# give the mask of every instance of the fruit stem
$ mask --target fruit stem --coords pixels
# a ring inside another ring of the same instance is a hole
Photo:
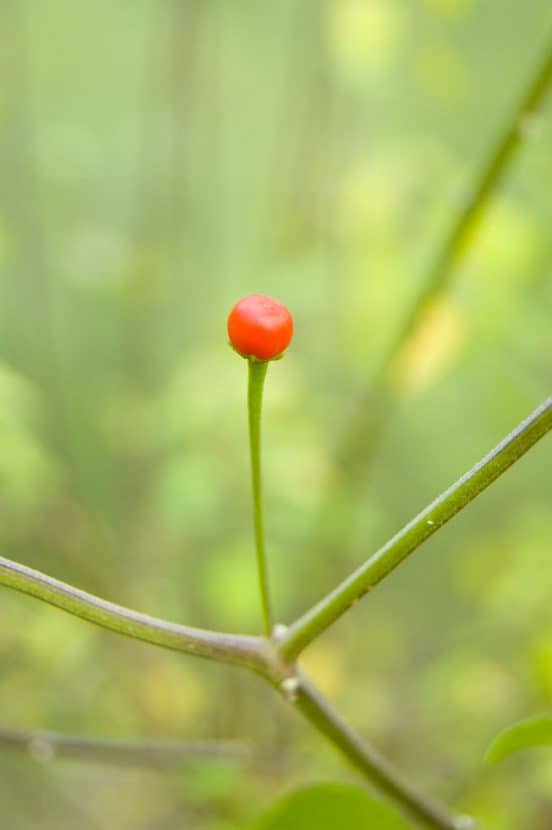
[[[261,458],[261,422],[263,391],[269,361],[260,361],[254,358],[248,358],[248,395],[249,435],[250,448],[254,533],[256,552],[258,579],[265,635],[270,636],[272,628],[272,618],[268,584],[265,542],[262,493]]]

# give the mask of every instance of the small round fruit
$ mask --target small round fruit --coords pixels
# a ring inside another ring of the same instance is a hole
[[[293,335],[293,319],[288,309],[278,301],[264,295],[254,294],[239,301],[230,312],[227,325],[230,341],[235,350],[245,357],[253,357],[262,361],[268,361],[281,355],[289,345]]]

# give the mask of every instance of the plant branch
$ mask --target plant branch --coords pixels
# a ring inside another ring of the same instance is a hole
[[[405,314],[401,324],[385,353],[376,375],[360,396],[355,413],[344,430],[335,452],[337,462],[343,469],[358,466],[359,449],[359,435],[370,435],[369,448],[374,449],[377,444],[377,438],[387,419],[391,393],[387,383],[389,372],[405,344],[421,322],[432,301],[448,287],[458,263],[475,237],[475,230],[495,190],[525,139],[529,119],[533,118],[546,97],[552,83],[552,39],[546,45],[543,55],[511,114],[505,128],[493,145],[479,172],[469,197],[452,223],[436,254],[435,258]]]
[[[472,820],[467,817],[451,815],[443,808],[419,793],[374,749],[367,744],[344,722],[318,690],[303,676],[299,675],[293,701],[296,707],[315,729],[340,750],[353,765],[377,790],[405,813],[420,826],[429,830],[468,830],[473,827]]]
[[[365,777],[396,805],[427,830],[466,830],[472,826],[471,819],[453,816],[420,794],[343,722],[316,688],[294,668],[293,661],[302,649],[340,616],[361,596],[390,572],[408,555],[488,486],[552,428],[552,398],[549,398],[487,456],[421,513],[350,577],[289,629],[270,642],[264,638],[225,634],[186,627],[148,616],[96,597],[27,567],[0,557],[0,584],[35,597],[84,619],[124,635],[177,651],[247,667],[261,674],[280,691],[327,740],[334,744]],[[39,735],[34,745],[35,754],[45,757],[58,749],[61,753],[84,756],[89,750],[107,756],[118,751],[129,760],[137,745],[101,743],[93,747],[78,738],[46,738],[41,745]],[[32,741],[5,732],[0,734],[0,746],[3,741],[33,751]]]
[[[263,674],[264,661],[261,653],[264,642],[262,638],[222,633],[184,626],[147,615],[104,600],[16,562],[0,557],[0,584],[34,597],[90,622],[118,633],[162,647],[217,661],[246,666]]]
[[[349,577],[290,627],[280,640],[279,649],[283,657],[288,660],[296,658],[303,649],[341,616],[359,599],[393,570],[409,555],[490,485],[552,428],[552,397],[550,397],[484,458],[427,507]]]
[[[97,739],[74,735],[65,735],[54,733],[0,729],[0,751],[5,749],[23,752],[36,761],[46,761],[64,759],[87,761],[124,766],[140,766],[162,768],[177,767],[186,762],[198,759],[209,759],[248,760],[251,755],[247,745],[233,741],[219,741],[191,742],[136,740],[129,741],[119,740]]]
[[[256,553],[258,579],[265,635],[270,636],[272,625],[272,618],[268,582],[262,496],[261,453],[261,424],[263,391],[268,365],[268,361],[260,361],[254,358],[248,358],[248,415],[253,505],[254,534]]]

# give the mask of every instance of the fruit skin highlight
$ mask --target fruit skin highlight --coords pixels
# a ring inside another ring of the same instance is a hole
[[[247,358],[254,358],[260,361],[267,361],[277,358],[285,351],[292,339],[294,326],[291,314],[285,305],[274,299],[260,294],[253,294],[242,299],[233,307],[228,318],[227,326],[230,343],[239,354]]]

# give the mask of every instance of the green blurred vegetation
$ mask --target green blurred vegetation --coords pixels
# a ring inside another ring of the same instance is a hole
[[[503,760],[512,754],[521,750],[531,749],[539,747],[552,747],[552,715],[543,715],[521,721],[503,730],[496,738],[487,750],[486,759],[488,763],[496,763]]]
[[[546,46],[552,22],[548,0],[281,0],[277,3],[222,0],[141,0],[76,4],[64,0],[0,2],[0,498],[1,553],[124,604],[191,624],[253,632],[261,628],[251,535],[245,405],[246,368],[226,346],[225,318],[236,298],[258,290],[287,302],[296,317],[296,340],[286,359],[270,369],[266,395],[265,460],[270,566],[278,618],[287,622],[327,590],[501,438],[549,392],[552,288],[552,102],[521,128],[526,144],[495,196],[479,234],[394,379],[398,400],[372,462],[355,490],[336,469],[334,449],[444,234]],[[552,706],[552,620],[550,612],[550,446],[545,441],[304,655],[309,670],[349,719],[430,793],[485,820],[485,830],[546,830],[552,822],[552,756],[525,752],[491,770],[482,764],[489,741],[506,725]],[[230,830],[295,784],[351,775],[336,755],[290,715],[254,677],[154,650],[95,629],[29,599],[3,591],[0,595],[0,709],[4,726],[120,736],[246,738],[267,759],[252,768],[203,763],[173,774],[64,763],[42,764],[0,752],[0,823],[15,830],[116,827],[120,830]],[[331,486],[334,506],[321,517],[318,507]]]
[[[315,827],[319,830],[333,830],[337,827],[347,830],[355,830],[360,827],[376,827],[380,830],[408,830],[409,825],[402,819],[397,817],[391,808],[368,796],[365,790],[355,787],[332,783],[324,783],[301,789],[280,800],[276,805],[251,826],[250,830],[302,830],[306,827]]]

